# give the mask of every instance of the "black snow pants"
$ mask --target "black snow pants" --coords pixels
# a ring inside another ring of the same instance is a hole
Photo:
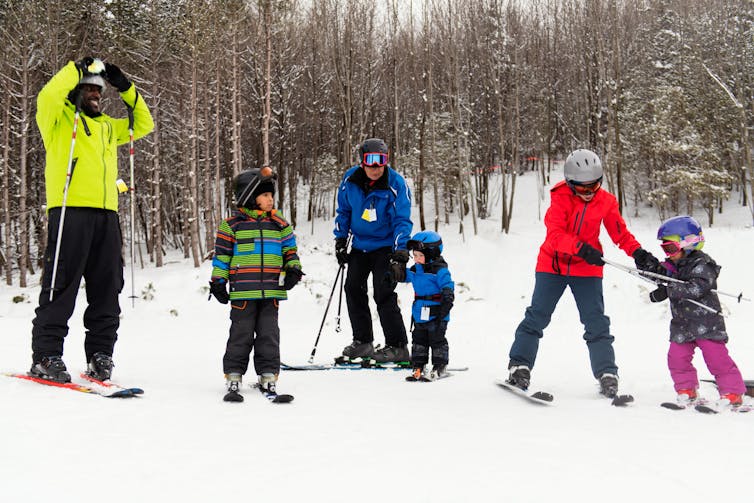
[[[449,360],[449,348],[446,334],[448,321],[433,321],[422,323],[415,323],[412,335],[412,343],[411,360],[413,368],[422,367],[428,363],[430,350],[431,347],[432,365],[447,365]]]
[[[268,373],[278,374],[280,370],[280,335],[278,323],[278,299],[263,299],[259,300],[232,300],[230,313],[231,325],[223,362],[223,370],[225,374],[236,373],[244,375],[248,369],[252,348],[254,352],[254,367],[257,375]]]
[[[351,250],[344,289],[353,333],[353,340],[365,343],[374,341],[371,313],[369,307],[367,280],[370,272],[372,276],[373,294],[374,299],[387,346],[405,347],[408,341],[404,324],[395,291],[395,285],[389,280],[390,260],[391,249],[387,247],[368,252],[357,250]]]
[[[50,289],[53,273],[53,265],[61,213],[61,207],[49,210],[48,239],[44,257],[44,268],[41,292],[32,331],[33,362],[39,362],[43,356],[63,356],[64,339],[68,332],[68,322],[74,310],[81,279],[84,279],[88,306],[85,310],[83,320],[86,331],[85,338],[85,354],[87,363],[96,352],[103,352],[112,356],[119,326],[120,309],[118,296],[124,286],[122,247],[122,236],[117,212],[103,209],[74,207],[68,207],[65,214],[52,302],[50,299]]]

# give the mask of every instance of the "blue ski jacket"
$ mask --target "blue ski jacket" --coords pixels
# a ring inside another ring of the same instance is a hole
[[[406,281],[412,284],[415,294],[415,299],[412,306],[412,316],[415,323],[425,323],[441,316],[444,321],[449,321],[449,314],[454,298],[454,284],[447,264],[441,256],[428,264],[415,264],[406,271]],[[422,316],[422,309],[425,309],[425,316]],[[441,309],[444,302],[446,310]]]
[[[407,241],[410,237],[413,225],[410,217],[411,209],[411,194],[404,178],[388,165],[382,178],[373,182],[368,179],[361,165],[352,166],[345,174],[338,189],[334,234],[336,238],[347,238],[350,231],[353,237],[352,245],[353,249],[369,252],[380,248],[389,247],[393,250],[405,250]]]

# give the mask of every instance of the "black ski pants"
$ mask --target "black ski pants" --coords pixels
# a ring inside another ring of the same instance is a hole
[[[412,335],[412,349],[411,354],[412,368],[422,367],[429,362],[430,347],[433,365],[447,365],[449,360],[449,348],[446,334],[448,322],[432,320],[433,321],[422,323],[415,323]]]
[[[254,367],[257,375],[268,373],[278,374],[280,370],[280,335],[278,323],[278,299],[263,299],[259,300],[231,300],[231,310],[230,314],[231,324],[225,354],[223,358],[223,370],[225,374],[236,373],[244,375],[248,369],[252,348],[254,352]]]
[[[349,257],[346,280],[344,288],[354,340],[364,343],[374,341],[371,312],[369,306],[367,281],[370,273],[372,275],[373,295],[387,346],[405,347],[408,342],[405,327],[397,300],[397,295],[394,290],[396,285],[391,282],[389,277],[391,249],[387,247],[368,252],[357,250],[352,250]]]
[[[68,332],[68,322],[74,310],[81,279],[84,279],[88,306],[85,310],[83,320],[86,331],[85,338],[85,354],[87,363],[93,354],[101,351],[112,356],[119,326],[120,309],[118,296],[124,286],[122,247],[122,236],[117,212],[103,209],[68,207],[65,214],[52,302],[50,299],[50,289],[53,273],[53,265],[61,213],[61,208],[50,209],[48,216],[48,240],[44,258],[44,268],[41,291],[32,330],[32,340],[33,362],[39,362],[43,356],[63,356],[64,339]]]

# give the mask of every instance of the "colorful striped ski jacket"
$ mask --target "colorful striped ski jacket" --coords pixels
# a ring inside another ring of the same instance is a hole
[[[238,208],[233,215],[222,222],[217,231],[211,281],[223,279],[230,283],[230,300],[279,299],[284,301],[287,297],[287,293],[282,284],[281,273],[290,268],[301,268],[293,229],[277,210],[266,212],[244,208]]]

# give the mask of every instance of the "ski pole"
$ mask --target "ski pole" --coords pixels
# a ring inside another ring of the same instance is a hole
[[[343,296],[344,278],[345,274],[341,274],[340,280],[339,295],[338,307],[336,319],[336,325],[335,332],[337,333],[341,332],[341,323],[340,325],[341,318],[342,300]]]
[[[126,103],[129,123],[129,156],[130,178],[130,185],[129,189],[130,197],[130,259],[131,281],[131,292],[132,308],[135,308],[135,298],[136,300],[135,290],[135,206],[134,157],[134,117],[133,108]]]
[[[626,266],[603,258],[603,262],[616,268],[624,271],[635,276],[647,278],[654,278],[658,281],[653,281],[654,283],[663,282],[681,283],[685,284],[688,282],[648,271],[644,271]],[[717,294],[737,299],[738,302],[744,301],[751,302],[751,298],[744,297],[742,292],[737,295],[720,291],[715,289],[710,290]]]
[[[325,322],[326,318],[334,293],[336,287],[338,283],[338,278],[344,272],[345,266],[341,264],[338,268],[336,275],[326,307],[321,323],[310,357],[308,363],[313,363],[314,358],[321,335]]]
[[[657,286],[661,284],[661,280],[666,280],[678,283],[686,283],[682,281],[657,274],[655,275],[662,277],[660,278],[653,279],[647,276],[643,275],[643,273],[649,273],[646,271],[642,271],[608,261],[603,258],[603,261],[607,264],[611,265],[641,279]],[[692,299],[684,298],[682,300],[686,301],[713,313],[724,316],[722,312]]]
[[[73,157],[79,119],[80,117],[80,110],[79,103],[81,98],[79,92],[79,98],[76,99],[75,112],[73,121],[72,136],[68,160],[61,211],[60,220],[58,225],[58,229],[54,255],[52,276],[50,286],[49,301],[52,302],[54,293],[54,289],[57,273],[57,268],[61,243],[66,210],[67,197],[74,165]]]

